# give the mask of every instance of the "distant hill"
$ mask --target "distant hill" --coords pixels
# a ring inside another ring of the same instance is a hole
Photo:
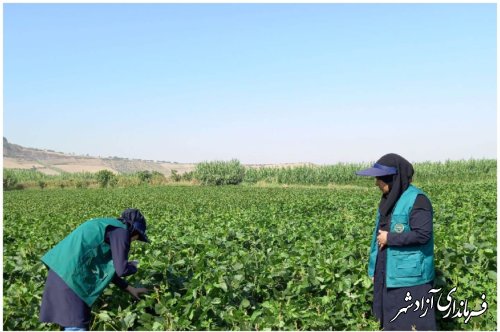
[[[118,174],[124,174],[147,170],[150,171],[157,171],[167,176],[171,174],[172,170],[176,170],[178,174],[182,174],[194,170],[196,165],[192,163],[181,163],[161,161],[144,160],[115,157],[102,158],[98,157],[76,155],[45,149],[30,148],[11,143],[4,137],[3,140],[3,156],[4,168],[13,169],[35,169],[46,174],[56,175],[65,172],[69,173],[84,172],[89,172],[93,173],[105,169]],[[315,166],[311,163],[286,163],[284,164],[250,164],[245,166],[250,168],[275,167]]]
[[[46,174],[59,174],[65,172],[71,173],[80,172],[95,172],[104,169],[120,174],[132,173],[145,170],[156,171],[169,176],[172,170],[176,170],[180,174],[193,170],[196,164],[184,164],[171,162],[151,161],[114,157],[104,158],[68,154],[51,150],[45,150],[34,148],[30,148],[11,143],[4,137],[3,140],[3,156],[4,168],[27,169],[35,169]]]

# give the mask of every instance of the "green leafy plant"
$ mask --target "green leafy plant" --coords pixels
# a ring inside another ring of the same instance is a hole
[[[137,172],[137,175],[140,181],[144,183],[149,183],[151,180],[153,176],[153,174],[149,171],[145,170],[147,171],[143,171]]]
[[[96,178],[99,184],[102,188],[115,185],[117,180],[115,174],[112,172],[108,170],[101,170],[96,173]]]
[[[101,189],[65,189],[4,191],[4,254],[3,258],[4,286],[4,330],[50,330],[58,327],[38,322],[39,308],[47,271],[40,261],[40,257],[84,221],[97,216],[118,216],[124,206],[139,207],[147,219],[150,244],[133,243],[129,258],[141,260],[139,272],[127,278],[131,285],[148,287],[152,291],[139,301],[132,301],[130,295],[114,286],[108,287],[93,307],[91,328],[98,330],[378,330],[378,324],[370,314],[373,286],[367,275],[368,251],[380,194],[370,180],[371,185],[330,188],[264,188],[245,186],[147,186]],[[445,293],[457,286],[456,298],[469,300],[469,307],[477,310],[481,303],[480,294],[486,294],[489,309],[481,316],[475,317],[466,325],[462,319],[445,319],[438,313],[438,327],[442,330],[495,330],[497,322],[496,274],[497,266],[496,226],[497,212],[496,179],[479,176],[474,180],[469,179],[458,184],[454,182],[416,182],[431,198],[434,211],[435,257],[437,270],[436,285]]]
[[[178,174],[177,170],[172,170],[171,172],[170,179],[175,182],[179,182],[181,179],[181,175]]]
[[[196,179],[205,185],[235,185],[240,183],[243,181],[245,173],[245,168],[236,158],[229,161],[216,161],[204,162],[197,164],[194,173],[194,178]]]
[[[9,170],[4,169],[3,176],[3,189],[6,190],[11,190],[16,188],[18,184],[18,180],[16,176],[15,177],[15,173]]]

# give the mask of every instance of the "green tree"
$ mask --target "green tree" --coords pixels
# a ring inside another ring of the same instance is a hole
[[[153,176],[153,175],[150,171],[146,170],[147,171],[141,171],[137,172],[137,175],[139,179],[142,183],[149,183],[151,180]]]
[[[100,171],[96,173],[96,178],[101,188],[103,188],[116,185],[117,182],[116,175],[112,172],[108,170],[100,170]]]

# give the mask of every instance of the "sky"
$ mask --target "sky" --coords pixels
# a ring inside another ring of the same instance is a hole
[[[497,144],[496,87],[496,4],[325,4],[3,4],[3,75],[3,135],[9,142],[25,146],[85,155],[182,162],[237,159],[246,164],[310,162],[320,164],[374,161],[386,153],[398,153],[411,161],[437,161],[476,158],[496,158]]]

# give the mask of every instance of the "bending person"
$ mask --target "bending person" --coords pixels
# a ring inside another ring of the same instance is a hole
[[[128,262],[128,255],[131,243],[137,240],[149,242],[146,233],[146,220],[138,209],[126,209],[119,218],[101,218],[88,220],[82,224],[42,257],[42,261],[49,269],[41,304],[40,321],[59,324],[63,330],[88,330],[90,322],[91,306],[110,282],[127,291],[136,299],[142,294],[148,291],[144,288],[134,288],[121,278],[137,272],[137,262]]]

